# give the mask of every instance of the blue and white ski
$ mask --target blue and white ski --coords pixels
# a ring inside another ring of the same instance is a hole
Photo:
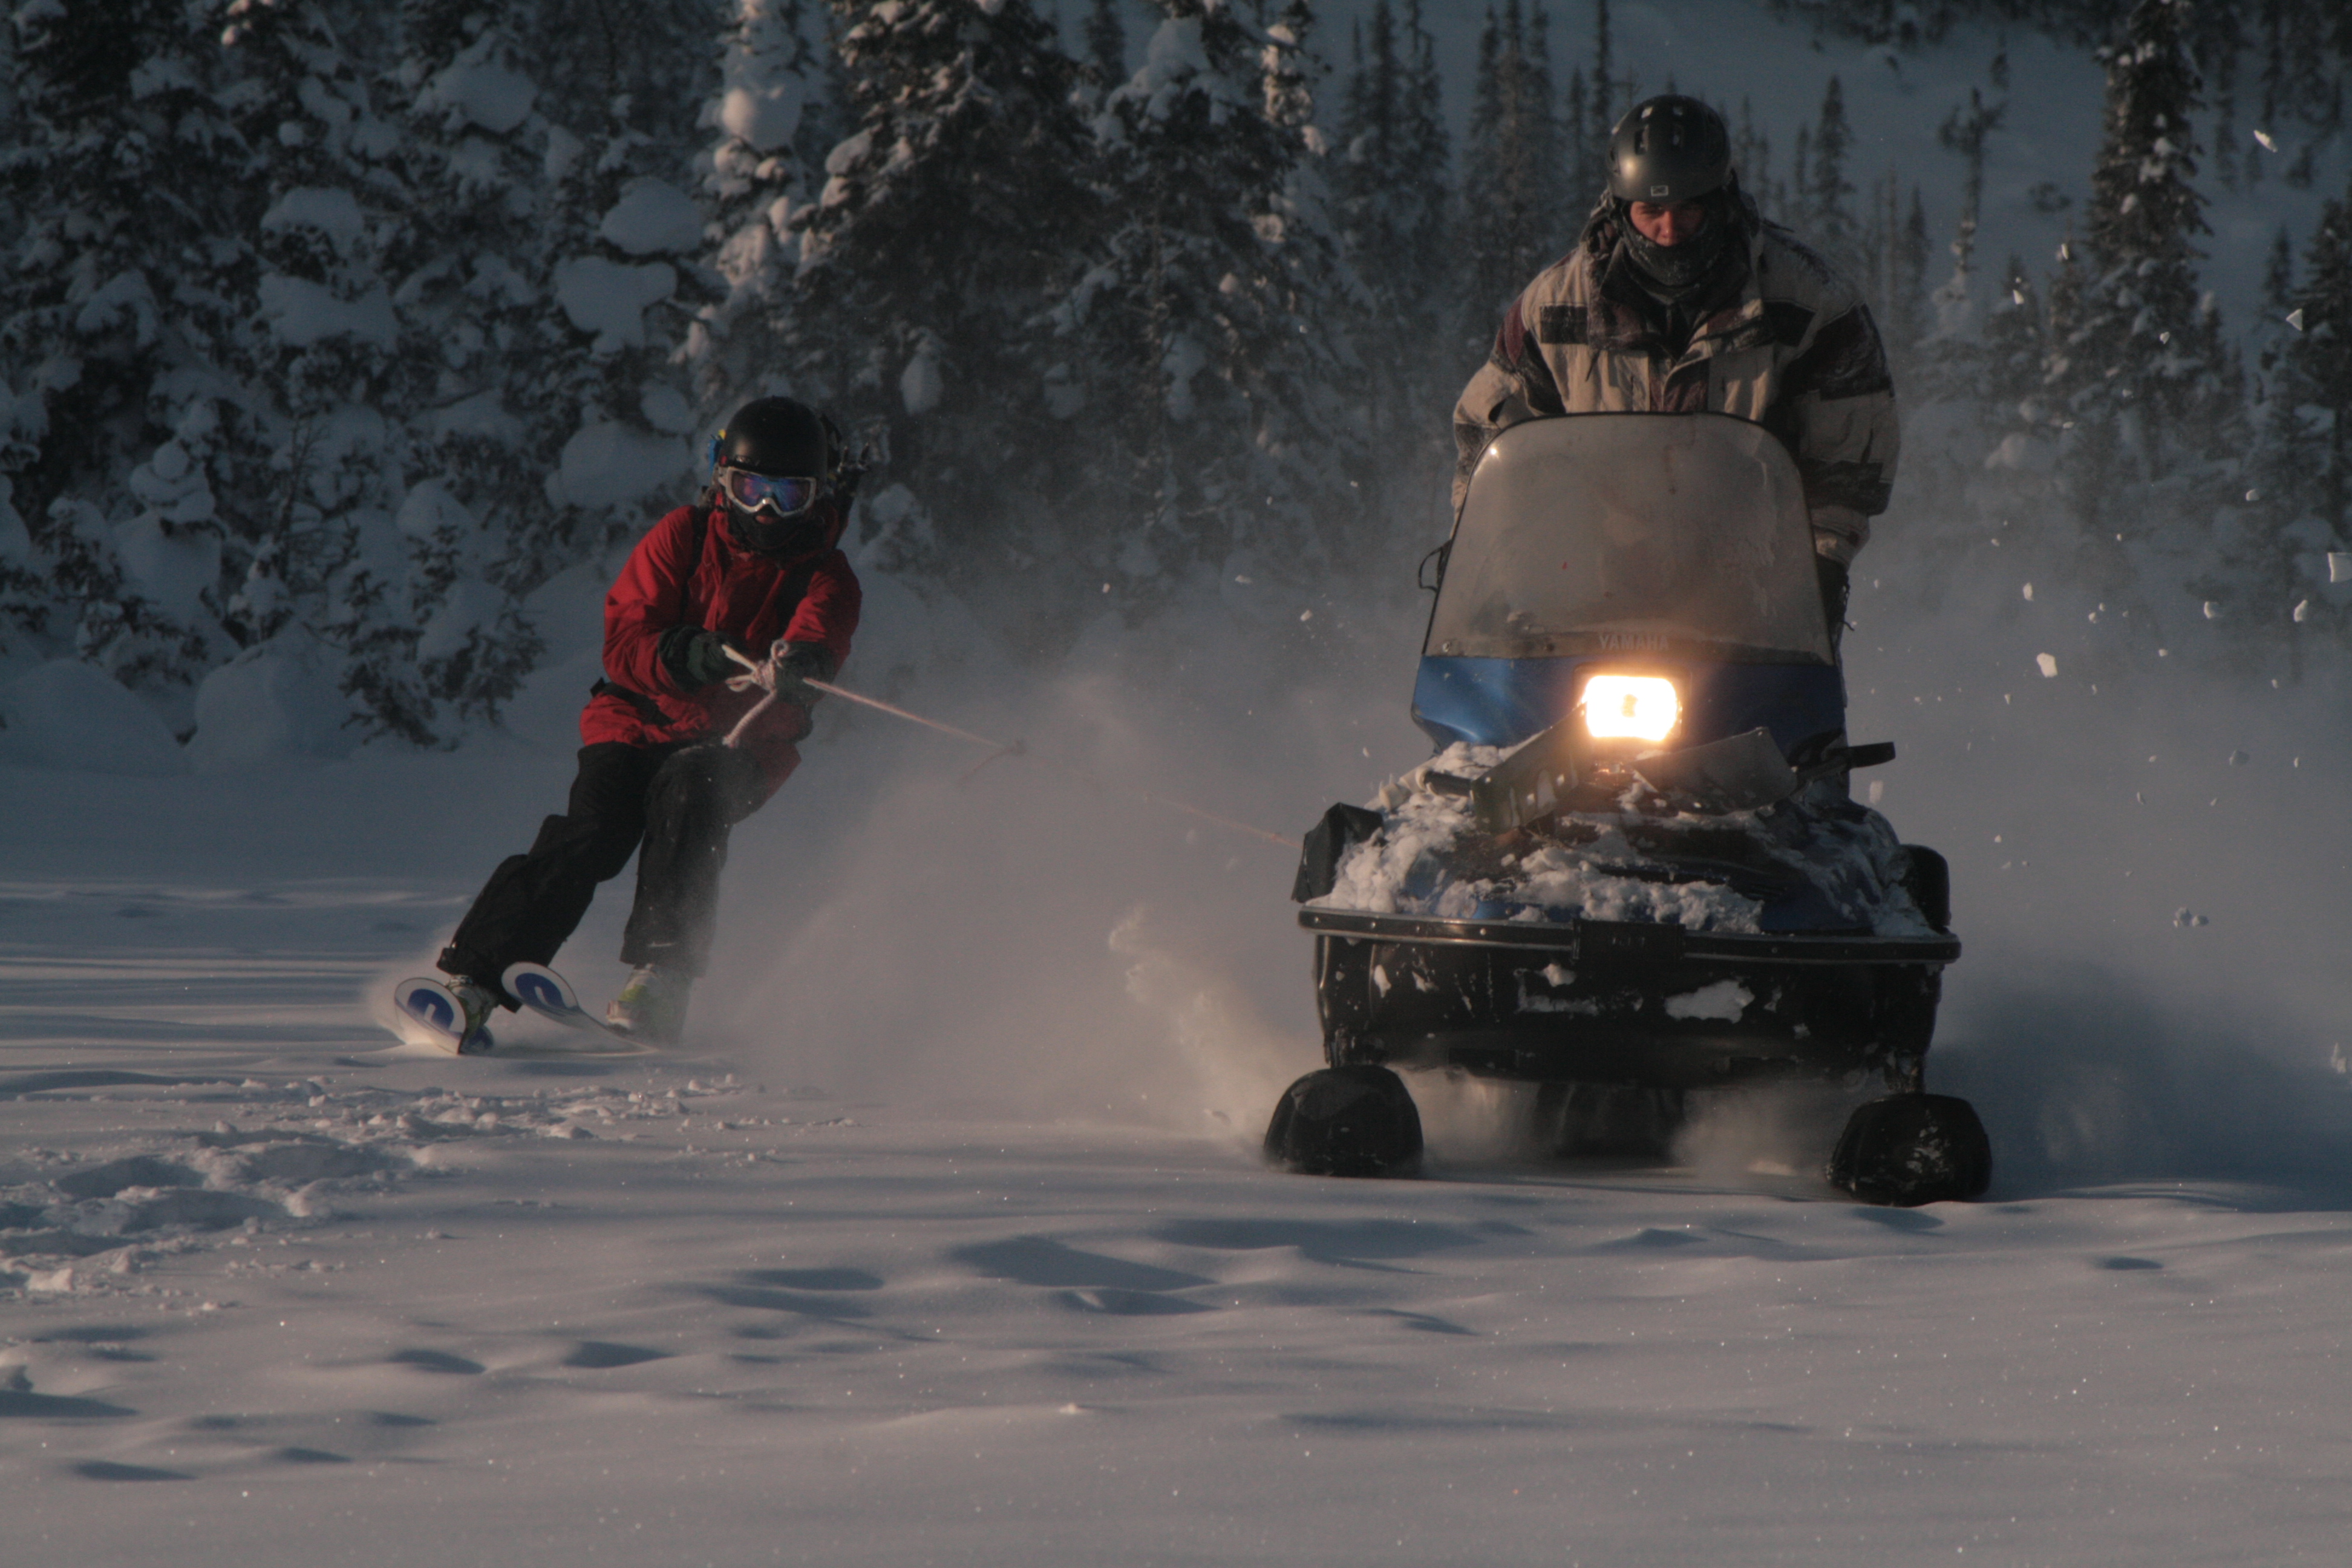
[[[507,994],[537,1015],[582,1032],[602,1037],[615,1050],[640,1052],[651,1049],[644,1040],[610,1026],[585,1010],[572,986],[548,966],[520,961],[506,969],[501,980]]]
[[[476,1028],[470,1037],[467,1034],[465,1007],[451,987],[439,978],[419,976],[401,981],[394,989],[394,1005],[406,1026],[403,1032],[415,1043],[428,1045],[454,1055],[486,1055],[493,1049],[493,1042],[487,1026]]]

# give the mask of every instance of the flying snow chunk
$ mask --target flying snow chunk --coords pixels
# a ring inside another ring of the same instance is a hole
[[[940,343],[935,337],[925,332],[901,374],[899,387],[903,405],[908,416],[919,416],[935,410],[943,396],[944,384],[940,363]]]
[[[2190,929],[2205,927],[2210,923],[2207,916],[2198,913],[2184,906],[2176,910],[2173,917],[2173,924],[2178,929]]]
[[[658,178],[646,177],[631,181],[619,201],[604,215],[598,230],[603,238],[629,255],[645,256],[691,251],[701,243],[704,217],[695,201],[675,186]]]
[[[2028,581],[2022,584],[2021,591],[2022,598],[2029,603],[2034,599],[2034,592],[2033,585]]]
[[[2327,557],[2328,580],[2331,584],[2352,581],[2352,552],[2329,552]]]
[[[2054,679],[2059,671],[2055,657],[2046,652],[2036,655],[2035,662],[2042,676],[2047,679]]]
[[[2209,620],[2219,619],[2221,612],[2217,601],[2204,601],[2201,606],[2202,616]]]
[[[2255,139],[2264,150],[2275,153],[2277,149],[2277,142],[2272,134],[2266,131],[2257,129],[2252,133]]]
[[[1738,1021],[1752,999],[1752,994],[1737,980],[1725,980],[1692,992],[1665,998],[1664,1009],[1669,1016],[1677,1019],[1702,1019],[1728,1022]]]
[[[2300,307],[2288,314],[2284,319],[2288,324],[2299,332],[2305,331],[2305,310]]]

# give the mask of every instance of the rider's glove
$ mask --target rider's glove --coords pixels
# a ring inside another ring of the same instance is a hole
[[[736,673],[737,664],[730,656],[728,640],[719,634],[693,626],[679,626],[662,633],[657,647],[662,664],[681,690],[691,692]]]
[[[836,667],[829,647],[820,643],[794,642],[783,644],[776,658],[776,686],[778,694],[806,708],[812,708],[824,695],[804,683],[811,679],[830,681]]]

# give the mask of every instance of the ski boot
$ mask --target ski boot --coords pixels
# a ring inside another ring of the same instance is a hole
[[[652,1044],[673,1045],[682,1037],[693,978],[647,964],[636,966],[618,994],[607,1007],[605,1020],[610,1027]]]
[[[457,1048],[459,1055],[488,1055],[494,1050],[494,1042],[488,1027],[489,1018],[500,1005],[500,996],[496,991],[463,976],[452,976],[448,983],[449,990],[463,1008],[464,1019]]]

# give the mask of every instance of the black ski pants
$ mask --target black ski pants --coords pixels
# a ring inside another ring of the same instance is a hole
[[[441,969],[497,989],[506,966],[520,960],[549,964],[584,915],[598,885],[617,876],[637,852],[636,891],[620,956],[629,965],[652,963],[698,977],[707,966],[730,832],[761,801],[757,767],[749,753],[709,742],[647,746],[606,742],[583,747],[565,815],[547,816],[529,852],[509,857],[496,868],[437,961]]]

